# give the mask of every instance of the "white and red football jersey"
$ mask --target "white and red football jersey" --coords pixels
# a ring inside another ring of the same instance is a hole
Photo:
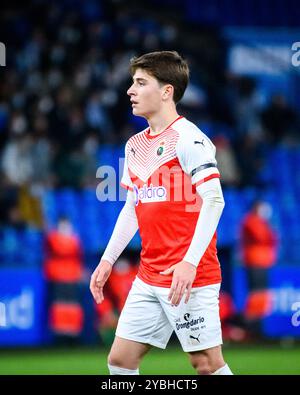
[[[196,186],[211,179],[220,177],[215,156],[215,147],[208,137],[204,134],[191,122],[180,116],[160,134],[152,136],[148,128],[130,138],[125,146],[125,163],[121,186],[134,191],[137,217],[142,244],[141,259],[138,273],[138,277],[146,283],[156,286],[165,287],[171,287],[172,274],[167,276],[159,274],[160,272],[181,261],[184,257],[191,243],[195,230],[202,203],[200,196],[196,192]],[[193,287],[197,287],[221,282],[221,272],[217,254],[215,233],[197,268],[197,272]]]

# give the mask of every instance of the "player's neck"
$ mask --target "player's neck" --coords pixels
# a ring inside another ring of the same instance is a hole
[[[175,121],[179,116],[175,108],[175,110],[162,114],[156,114],[152,117],[148,119],[147,120],[149,124],[150,130],[150,135],[157,135],[164,131],[167,127]]]

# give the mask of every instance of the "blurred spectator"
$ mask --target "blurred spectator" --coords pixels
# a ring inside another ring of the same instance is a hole
[[[243,140],[245,136],[250,136],[256,140],[262,140],[262,129],[259,115],[262,104],[258,92],[257,92],[255,80],[249,77],[240,77],[233,81],[233,87],[235,87],[233,98],[232,108],[236,124],[237,134],[239,140]]]
[[[249,185],[254,186],[260,186],[258,181],[260,172],[263,167],[265,159],[265,144],[259,142],[249,134],[249,135],[244,136],[243,140],[239,140],[234,143],[234,145],[238,166],[241,175],[240,180],[240,186],[244,187]]]
[[[28,224],[37,228],[43,228],[44,222],[42,212],[41,201],[40,199],[41,191],[37,188],[33,186],[27,186],[25,185],[19,188],[19,208],[20,214],[23,220]]]
[[[99,332],[103,343],[108,344],[112,342],[119,315],[125,303],[128,294],[131,288],[132,283],[137,273],[137,266],[132,264],[128,259],[121,258],[113,265],[113,270],[104,289],[104,301],[100,305],[96,305],[97,312],[99,317]]]
[[[224,135],[218,135],[212,140],[216,147],[216,158],[221,175],[222,184],[225,186],[237,186],[240,181],[240,174],[235,157],[235,155],[230,143],[229,139]]]
[[[277,144],[285,140],[298,138],[297,139],[299,143],[299,137],[297,129],[297,114],[288,104],[285,97],[279,94],[272,97],[270,105],[261,113],[261,117],[263,125],[266,131],[266,134],[269,140],[273,144]]]
[[[81,242],[74,232],[70,221],[65,217],[60,217],[57,228],[46,235],[46,257],[44,267],[44,273],[49,285],[49,322],[51,331],[57,340],[78,339],[82,331],[84,318],[83,315],[83,309],[80,303],[80,284],[83,278],[83,260]]]
[[[21,135],[12,137],[7,143],[5,147],[3,152],[2,163],[2,169],[5,176],[10,182],[16,185],[22,185],[28,183],[31,179],[33,171],[33,166],[31,153],[32,145],[32,141],[31,137],[27,134]]]
[[[1,178],[0,189],[0,225],[3,226],[13,227],[17,228],[22,229],[26,227],[26,223],[21,213],[20,206],[20,199],[19,188],[15,185],[10,182],[4,175],[0,173]]]
[[[155,15],[137,15],[122,1],[122,8],[114,4],[78,3],[75,8],[55,0],[52,4],[35,4],[23,14],[11,13],[8,20],[4,19],[4,32],[17,43],[11,54],[10,67],[3,71],[0,82],[0,140],[2,169],[11,182],[30,188],[32,184],[38,184],[40,188],[69,186],[79,188],[92,183],[96,146],[100,143],[119,143],[135,132],[145,127],[144,120],[131,116],[128,99],[124,91],[129,84],[128,62],[131,57],[148,51],[168,48],[182,51],[191,66],[191,83],[181,103],[182,114],[193,118],[199,125],[207,121],[213,130],[229,139],[236,156],[237,164],[228,144],[220,143],[219,161],[227,164],[223,166],[223,180],[230,185],[238,185],[241,178],[243,184],[255,184],[255,175],[260,166],[260,145],[263,131],[261,121],[269,134],[275,139],[293,123],[294,116],[281,99],[264,111],[260,119],[261,101],[254,78],[229,75],[220,59],[225,59],[226,45],[219,32],[196,30],[197,37],[187,29],[183,29],[178,20],[157,19]],[[7,24],[15,25],[23,33],[16,36]],[[179,34],[190,44],[182,48]],[[95,148],[93,148],[90,132],[95,133]],[[204,126],[203,131],[209,134],[209,130]],[[89,159],[90,152],[93,158]]]
[[[110,120],[107,115],[106,111],[101,101],[101,97],[99,91],[92,94],[87,103],[85,111],[86,120],[89,127],[103,131],[108,134],[112,132],[112,126]]]
[[[241,226],[241,244],[242,262],[247,272],[248,288],[248,296],[244,313],[247,322],[251,330],[260,334],[260,320],[268,314],[271,302],[270,295],[268,290],[269,286],[269,269],[276,263],[278,250],[277,235],[268,222],[272,213],[272,208],[268,203],[259,200],[255,201],[250,211],[245,217]]]
[[[100,146],[99,142],[99,138],[96,132],[90,131],[87,135],[82,145],[82,149],[83,159],[85,164],[84,173],[84,186],[87,187],[91,186],[95,186],[97,181],[98,181],[95,177],[96,172],[98,167],[98,161],[97,154]]]
[[[32,174],[31,179],[34,184],[46,185],[51,175],[51,163],[53,155],[53,148],[50,142],[48,132],[49,134],[49,126],[47,117],[40,113],[38,113],[35,118],[33,122],[32,145],[31,155],[32,167]]]
[[[79,148],[70,150],[68,149],[60,149],[57,153],[53,162],[53,167],[55,174],[56,178],[55,183],[58,188],[67,186],[75,188],[79,188],[83,186],[85,171],[86,162],[83,154]]]
[[[247,332],[243,326],[241,320],[234,304],[233,297],[227,292],[221,290],[219,300],[220,316],[222,328],[222,332],[223,340],[238,342],[243,342],[247,340]]]

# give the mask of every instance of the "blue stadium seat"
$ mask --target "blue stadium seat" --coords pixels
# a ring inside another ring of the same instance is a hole
[[[244,189],[239,191],[238,193],[239,199],[239,205],[241,213],[243,213],[247,211],[251,205],[254,200],[256,199],[257,193],[256,189],[253,187],[248,187]]]
[[[51,228],[55,226],[57,222],[58,218],[57,206],[56,201],[55,192],[51,190],[47,190],[43,195],[42,200],[42,208],[43,216],[45,220],[46,224],[47,227]]]
[[[78,196],[78,192],[69,188],[65,188],[57,191],[56,194],[56,202],[57,212],[58,216],[66,216],[69,218],[73,225],[78,224],[81,210],[80,209],[79,201]]]
[[[97,157],[99,166],[102,165],[113,166],[117,171],[119,162],[119,157],[124,157],[124,147],[120,147],[106,144],[105,145],[101,145],[98,150]]]
[[[89,204],[95,202],[93,201],[97,201],[96,192],[94,188],[84,188],[80,193],[80,197],[81,201],[83,204],[85,203]]]
[[[33,228],[29,228],[24,231],[20,236],[20,242],[22,246],[22,260],[24,265],[31,266],[41,266],[44,256],[44,237],[42,231]]]
[[[298,203],[300,195],[300,150],[278,147],[266,153],[266,158],[268,177],[271,181],[264,190],[259,190],[253,187],[249,187],[241,190],[233,187],[224,189],[225,208],[222,215],[218,229],[218,246],[234,245],[239,240],[239,231],[242,219],[250,207],[255,198],[260,198],[270,203],[273,209],[273,215],[270,221],[280,237],[280,260],[300,260],[300,252],[297,246],[290,248],[291,240],[296,240],[300,232],[300,208]],[[105,248],[112,232],[119,213],[125,201],[112,202],[108,201],[102,202],[97,199],[95,188],[83,190],[79,192],[68,189],[64,189],[56,192],[48,191],[43,198],[43,209],[47,224],[54,224],[61,213],[69,215],[84,244],[84,248],[87,253],[98,253]],[[18,238],[14,232],[7,232],[5,239],[1,235],[0,246],[6,245],[6,249],[1,248],[0,259],[3,255],[3,251],[7,251],[6,257],[12,262],[17,262],[21,253],[17,250]],[[123,154],[123,147],[114,148],[106,146],[102,148],[102,159],[106,157],[112,163],[116,163],[115,159]],[[28,242],[23,241],[23,245],[33,245],[32,249],[37,252],[28,254],[28,262],[36,260],[41,253],[39,248],[34,249],[34,240],[29,239],[39,237],[34,235],[29,236]],[[137,234],[128,247],[140,249],[140,238]],[[30,258],[35,255],[34,259]]]
[[[0,250],[1,263],[4,265],[14,266],[18,263],[19,259],[18,254],[20,251],[20,244],[18,240],[18,235],[17,231],[13,228],[9,227],[2,227],[0,234],[0,242],[1,252]]]
[[[88,253],[95,253],[99,251],[104,249],[106,246],[108,241],[105,230],[103,227],[101,230],[101,226],[94,226],[90,225],[92,226],[87,226],[85,231],[81,236],[85,252]]]
[[[43,235],[40,230],[29,228],[20,230],[10,227],[1,228],[0,235],[0,260],[2,264],[13,266],[37,266],[41,264],[43,257]]]

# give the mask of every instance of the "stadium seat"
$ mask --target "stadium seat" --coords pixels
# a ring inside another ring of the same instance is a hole
[[[64,216],[68,217],[74,227],[78,227],[78,222],[79,224],[80,218],[81,210],[78,198],[78,192],[68,188],[67,188],[56,191],[56,201],[57,213],[58,217],[60,216]]]
[[[119,157],[124,157],[124,148],[116,147],[111,145],[106,144],[106,145],[100,145],[97,155],[99,167],[101,165],[107,166],[111,166],[118,170],[119,162]]]
[[[45,220],[46,227],[49,228],[53,228],[57,222],[58,218],[57,205],[56,203],[55,192],[51,190],[47,190],[43,195],[41,203],[42,203],[42,208],[43,216]]]
[[[1,250],[0,252],[1,262],[3,265],[14,266],[18,263],[18,251],[20,248],[21,243],[20,245],[17,235],[17,231],[13,228],[9,227],[3,227],[0,232],[0,242]]]
[[[10,227],[3,227],[0,232],[0,260],[1,264],[11,266],[38,266],[41,264],[43,257],[43,236],[42,231],[30,228],[18,229]]]

